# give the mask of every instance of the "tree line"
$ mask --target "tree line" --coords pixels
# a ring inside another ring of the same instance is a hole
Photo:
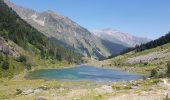
[[[52,59],[56,59],[60,61],[62,60],[66,60],[70,62],[77,62],[81,61],[79,60],[81,55],[78,54],[73,51],[65,49],[64,47],[51,41],[44,35],[36,29],[34,28],[18,16],[16,12],[7,6],[3,1],[4,0],[0,0],[0,36],[7,40],[11,40],[17,44],[22,47],[26,50],[32,52],[32,49],[30,49],[30,45],[39,50],[37,51],[33,51],[33,52],[38,54],[44,59],[48,59],[48,58]]]
[[[138,52],[143,51],[149,49],[151,49],[156,47],[161,46],[165,44],[170,43],[170,33],[169,31],[166,35],[159,38],[155,40],[153,40],[147,43],[135,46],[135,47],[128,48],[122,51],[119,55],[121,55],[129,52],[132,51]]]

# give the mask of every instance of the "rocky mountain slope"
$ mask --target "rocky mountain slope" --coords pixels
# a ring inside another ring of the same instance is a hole
[[[0,18],[0,77],[6,77],[11,76],[15,73],[17,73],[21,72],[25,69],[30,69],[38,65],[41,66],[47,66],[46,63],[51,64],[58,64],[62,62],[69,63],[80,63],[81,57],[82,56],[70,50],[66,49],[62,46],[58,44],[54,43],[48,39],[49,38],[31,26],[17,15],[17,13],[6,5],[3,1],[4,0],[0,0],[0,13],[1,11]]]
[[[109,29],[94,30],[92,33],[102,39],[107,40],[111,42],[123,45],[129,47],[133,47],[137,45],[139,45],[143,43],[149,42],[151,40],[146,38],[141,37],[137,37],[130,34],[121,32],[116,30],[111,29],[107,28]]]
[[[92,34],[86,29],[80,26],[79,25],[68,18],[64,16],[58,14],[52,11],[47,11],[40,13],[37,12],[30,9],[24,8],[20,6],[17,6],[9,1],[10,0],[5,0],[6,3],[15,10],[20,17],[26,21],[31,25],[43,33],[51,39],[51,40],[63,45],[68,48],[72,49],[86,56],[99,58],[106,57],[110,55],[110,53],[101,42],[103,41],[96,37]]]

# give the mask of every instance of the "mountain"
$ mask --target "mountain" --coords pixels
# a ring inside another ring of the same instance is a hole
[[[110,52],[105,47],[102,43],[102,40],[101,40],[95,36],[90,32],[86,29],[82,27],[76,23],[71,20],[67,17],[60,15],[52,11],[47,11],[40,13],[37,12],[33,10],[21,7],[22,6],[17,6],[9,1],[10,0],[5,0],[6,3],[16,11],[18,15],[32,26],[43,33],[45,35],[51,40],[59,44],[61,44],[68,48],[73,50],[86,56],[90,57],[101,58],[106,57],[110,55]]]
[[[120,54],[121,52],[127,49],[127,47],[121,44],[115,43],[108,40],[102,39],[101,38],[102,43],[109,52],[111,55],[109,57],[111,56]],[[101,60],[102,60],[102,59],[101,58]]]
[[[137,45],[139,45],[143,43],[149,42],[151,40],[146,38],[141,37],[137,37],[127,33],[122,32],[115,30],[110,29],[108,28],[109,29],[94,30],[92,33],[102,39],[107,40],[111,42],[123,45],[127,47],[133,47]]]
[[[31,26],[25,21],[18,16],[16,12],[7,6],[3,1],[4,0],[0,0],[0,50],[0,78],[3,72],[5,72],[12,73],[14,69],[16,71],[14,72],[19,72],[20,69],[24,70],[24,67],[29,68],[33,65],[37,65],[41,66],[42,65],[47,66],[44,64],[46,60],[48,63],[48,65],[50,61],[54,63],[62,62],[63,61],[71,63],[80,63],[81,61],[81,55],[78,54],[70,50],[66,49],[62,46],[58,44],[54,43],[48,39],[48,37],[43,34],[36,29]],[[44,63],[39,64],[37,63],[42,62]],[[4,71],[3,69],[7,70],[8,71]],[[22,66],[21,68],[18,66]]]
[[[166,71],[169,69],[170,57],[170,32],[167,32],[169,33],[159,38],[141,45],[134,48],[120,55],[115,56],[106,60],[95,63],[96,64],[99,66],[104,66],[117,67],[123,70],[129,71],[132,72],[144,74],[153,77],[162,77],[166,76],[166,74],[170,72]],[[154,74],[155,73],[157,74]]]
[[[125,53],[132,51],[136,50],[134,51],[138,52],[143,51],[149,49],[151,49],[159,46],[166,45],[164,44],[170,43],[170,33],[169,31],[167,35],[166,33],[166,35],[159,38],[155,40],[142,44],[133,48],[129,48],[123,51],[122,54]]]

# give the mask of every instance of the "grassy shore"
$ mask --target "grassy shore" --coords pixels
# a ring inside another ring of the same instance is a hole
[[[22,73],[12,78],[14,79],[0,79],[1,84],[0,85],[0,99],[3,100],[35,100],[38,98],[44,98],[48,100],[76,100],[74,99],[83,100],[113,100],[117,97],[117,100],[121,100],[122,96],[123,95],[124,95],[130,98],[143,96],[143,98],[150,98],[150,96],[153,96],[158,97],[162,99],[166,97],[166,94],[170,89],[165,86],[167,85],[163,83],[163,79],[152,79],[142,80],[127,82],[114,82],[109,84],[92,82],[88,81],[59,81],[53,80],[49,81],[43,80],[26,80],[24,77],[24,73]],[[167,80],[169,85],[170,80],[165,79]],[[161,92],[165,92],[165,94],[161,94]],[[110,93],[110,86],[112,91]],[[156,100],[154,99],[148,99],[150,100]],[[130,99],[133,100],[137,100],[135,99]],[[147,99],[143,99],[146,100],[148,100]]]

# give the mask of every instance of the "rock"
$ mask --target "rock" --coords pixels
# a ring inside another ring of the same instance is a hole
[[[46,98],[42,96],[38,96],[37,98],[36,96],[36,100],[48,100]]]
[[[133,83],[132,84],[131,89],[138,89],[139,87],[139,85],[135,82]]]
[[[160,51],[149,53],[148,54],[135,57],[130,58],[124,63],[127,64],[133,64],[142,63],[146,63],[147,66],[147,62],[148,62],[159,59],[169,56],[170,56],[170,52],[166,52],[169,50],[167,48],[166,50]],[[161,62],[157,62],[158,66]]]
[[[169,98],[170,96],[170,91],[167,91],[166,96],[167,94]]]
[[[59,91],[61,92],[65,90],[64,88],[60,88]]]
[[[54,94],[50,94],[50,96],[55,97],[57,95],[53,93]]]
[[[38,89],[46,90],[50,89],[46,86],[42,85],[43,86],[38,87]]]
[[[139,89],[139,86],[131,86],[131,89]]]
[[[40,93],[44,91],[41,89],[35,89],[34,91],[35,95],[36,93]]]
[[[168,89],[169,88],[170,90],[170,82],[169,84],[168,79],[161,79],[161,82],[159,82],[159,85],[163,87],[166,87]]]
[[[32,89],[28,89],[30,90],[23,91],[22,94],[24,95],[28,95],[34,93],[34,90]]]
[[[103,85],[103,86],[99,88],[95,88],[95,91],[101,94],[112,93],[113,92],[113,88],[111,86]]]
[[[19,57],[20,53],[18,52],[21,52],[21,48],[16,45],[16,44],[11,41],[6,41],[4,38],[0,37],[0,52],[5,53],[3,54],[9,55],[15,57]]]

